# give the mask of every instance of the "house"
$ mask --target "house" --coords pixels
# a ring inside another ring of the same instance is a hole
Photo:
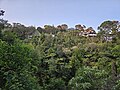
[[[111,36],[106,36],[108,37],[104,37],[104,40],[109,42],[113,40],[113,37]]]
[[[93,37],[97,36],[97,35],[95,31],[92,27],[90,27],[82,31],[80,31],[79,35],[82,36],[89,37]]]

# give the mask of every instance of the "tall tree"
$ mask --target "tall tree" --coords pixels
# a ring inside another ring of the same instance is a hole
[[[3,16],[5,12],[4,10],[0,10],[0,16]]]
[[[115,34],[118,30],[119,32],[120,26],[120,22],[118,21],[104,21],[98,28],[98,30],[103,31],[104,31],[105,36],[106,35],[111,34]]]
[[[79,24],[75,25],[75,28],[78,30],[84,30],[84,26],[80,25],[82,24]]]
[[[61,27],[63,30],[67,30],[68,29],[68,25],[66,24],[62,24]]]

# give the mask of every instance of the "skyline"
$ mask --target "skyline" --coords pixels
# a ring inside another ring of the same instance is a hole
[[[21,1],[15,0],[10,0],[12,1],[6,0],[0,0],[0,8],[4,10],[5,10],[5,15],[1,17],[11,22],[16,22],[21,23],[27,25],[40,26],[42,27],[47,24],[56,26],[60,24],[67,24],[69,27],[70,28],[74,27],[76,24],[80,24],[85,25],[88,27],[93,27],[95,30],[103,21],[110,20],[120,20],[119,13],[120,15],[120,9],[119,11],[120,5],[119,6],[120,1],[118,0],[110,0],[112,1],[106,0],[100,0],[102,1],[93,0],[87,1],[89,0],[73,0],[75,1],[69,0],[36,0],[32,1],[26,0],[19,0]]]

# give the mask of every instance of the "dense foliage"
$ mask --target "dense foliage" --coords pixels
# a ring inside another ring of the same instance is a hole
[[[3,90],[119,90],[120,88],[120,33],[119,31],[120,25],[118,21],[106,21],[101,24],[98,29],[99,31],[96,36],[92,37],[88,36],[82,36],[78,34],[85,29],[80,25],[75,25],[76,29],[72,30],[68,29],[67,25],[63,24],[58,28],[49,25],[45,25],[45,28],[38,27],[37,30],[34,26],[28,27],[18,23],[14,23],[14,25],[11,25],[6,21],[2,19],[0,21],[0,89]]]

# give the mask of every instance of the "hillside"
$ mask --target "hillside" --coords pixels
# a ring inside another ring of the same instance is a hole
[[[91,27],[87,27],[81,24],[75,25],[75,28],[70,28],[65,24],[59,25],[57,26],[45,25],[44,28],[31,26],[26,26],[19,23],[15,23],[11,24],[7,21],[3,19],[0,19],[0,90],[120,90],[120,22],[118,21],[109,20],[105,21],[98,26],[98,33]],[[3,15],[4,11],[0,15]]]

